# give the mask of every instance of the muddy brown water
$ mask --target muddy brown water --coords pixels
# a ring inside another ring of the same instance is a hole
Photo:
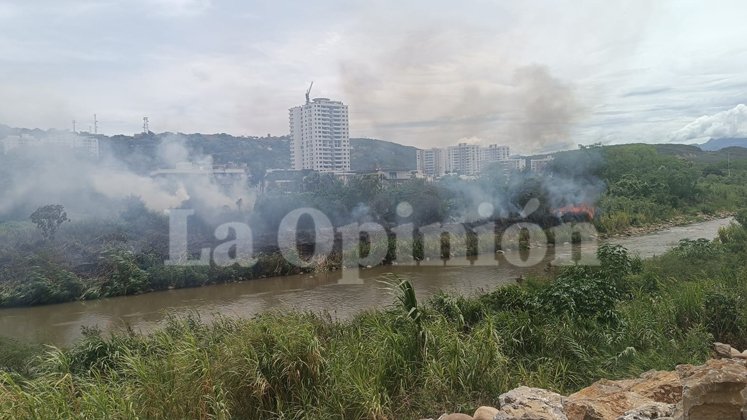
[[[387,266],[355,271],[321,273],[259,279],[237,283],[167,291],[84,302],[75,302],[33,307],[0,309],[0,335],[24,340],[61,346],[68,345],[80,337],[82,327],[97,327],[105,332],[120,329],[127,325],[136,331],[147,332],[161,325],[168,315],[180,316],[197,313],[204,321],[219,315],[249,317],[261,312],[290,309],[319,312],[327,311],[334,317],[347,318],[362,310],[390,305],[393,298],[381,282],[390,272],[411,280],[419,299],[425,299],[441,290],[448,292],[470,295],[515,282],[522,275],[542,272],[555,255],[551,247],[542,262],[531,267],[518,267],[507,263],[506,258],[500,255],[486,265],[444,267],[434,266]],[[715,238],[719,228],[733,222],[728,218],[676,227],[640,236],[610,239],[610,242],[621,244],[642,257],[649,257],[666,252],[682,239]],[[558,256],[569,250],[558,247]]]

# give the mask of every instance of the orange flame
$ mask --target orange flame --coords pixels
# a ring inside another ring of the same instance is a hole
[[[579,204],[577,205],[569,205],[555,210],[554,212],[558,217],[562,217],[568,215],[573,216],[586,215],[588,218],[588,220],[593,220],[595,216],[596,212],[596,208],[594,206],[587,204]]]

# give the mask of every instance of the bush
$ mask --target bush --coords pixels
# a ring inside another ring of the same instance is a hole
[[[706,260],[715,257],[720,251],[714,243],[707,239],[701,238],[696,240],[686,239],[680,240],[678,245],[672,250],[676,255],[687,260]]]
[[[744,308],[744,301],[741,295],[733,292],[720,290],[706,293],[704,300],[705,320],[707,329],[714,337],[716,341],[728,343],[738,348],[744,348],[747,343],[744,336],[745,328],[742,315]]]
[[[527,289],[516,285],[512,285],[500,288],[490,293],[480,296],[479,300],[489,309],[494,312],[509,311],[521,311],[530,309],[533,305],[533,296]]]
[[[111,250],[105,254],[103,263],[104,269],[102,274],[105,279],[101,286],[102,296],[118,296],[131,294],[144,291],[148,283],[148,273],[140,268],[136,263],[134,254],[130,251],[124,250]]]
[[[747,229],[747,209],[743,209],[739,211],[738,211],[736,215],[734,217],[737,222],[744,228]]]
[[[612,282],[605,278],[601,278],[588,267],[569,267],[562,271],[558,278],[538,294],[538,301],[541,313],[556,315],[567,315],[573,318],[595,318],[604,322],[613,322],[618,320],[618,316],[615,310],[615,306],[620,297],[620,293]]]

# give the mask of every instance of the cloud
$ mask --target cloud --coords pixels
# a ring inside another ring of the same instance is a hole
[[[212,0],[147,0],[146,4],[150,5],[153,7],[157,14],[168,17],[191,17],[199,15],[209,10],[212,6]]]
[[[710,138],[724,138],[747,137],[747,105],[740,104],[735,107],[726,111],[719,112],[711,115],[705,115],[698,118],[672,134],[671,141],[684,142],[696,140],[706,140]]]
[[[468,2],[455,9],[445,2],[354,2],[344,8],[332,0],[321,0],[312,6],[281,2],[225,0],[85,0],[0,2],[0,18],[5,30],[0,41],[0,121],[15,126],[65,128],[98,113],[101,131],[109,134],[139,132],[143,114],[150,117],[155,131],[224,132],[235,134],[287,134],[287,108],[301,103],[309,81],[315,80],[313,95],[340,99],[350,106],[351,136],[378,137],[420,147],[452,145],[458,138],[474,136],[514,146],[606,142],[661,141],[699,115],[711,114],[745,101],[747,50],[744,43],[747,27],[740,24],[744,2],[716,8],[700,3],[634,1],[605,3],[581,0],[582,6],[567,0],[550,4],[534,2]]]

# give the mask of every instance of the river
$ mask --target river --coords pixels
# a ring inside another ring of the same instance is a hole
[[[97,327],[104,331],[115,330],[127,325],[136,331],[147,332],[161,325],[169,314],[177,316],[196,313],[205,321],[217,315],[248,317],[266,311],[293,309],[318,312],[327,311],[334,317],[348,317],[362,310],[384,306],[392,303],[392,297],[381,282],[390,272],[411,280],[419,299],[424,299],[441,290],[468,295],[514,283],[519,276],[542,272],[554,256],[552,248],[543,262],[527,269],[507,264],[505,257],[499,256],[493,265],[448,267],[420,266],[385,266],[353,272],[334,272],[259,279],[236,283],[150,293],[141,295],[33,307],[0,309],[0,335],[27,341],[65,346],[80,337],[82,327]],[[632,237],[610,239],[609,242],[620,244],[644,258],[663,253],[675,245],[682,239],[715,238],[720,227],[729,225],[733,219],[728,218],[675,227],[653,233]]]

